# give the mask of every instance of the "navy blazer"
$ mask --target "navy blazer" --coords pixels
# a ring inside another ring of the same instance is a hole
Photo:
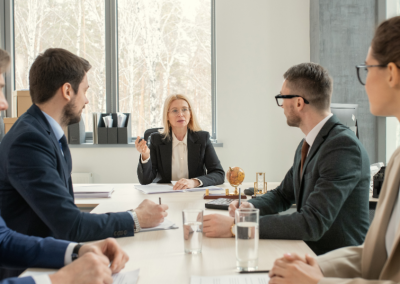
[[[203,187],[206,186],[223,184],[225,173],[221,165],[210,139],[210,134],[205,131],[199,131],[195,132],[188,130],[187,138],[188,160],[188,167],[189,179],[196,178],[202,181]],[[160,133],[156,132],[151,135],[150,152],[150,160],[144,164],[141,163],[141,157],[139,157],[139,162],[137,170],[138,177],[140,184],[161,183],[171,183],[172,163],[172,139],[164,139]]]
[[[255,199],[248,200],[256,207],[260,209],[260,239],[283,239],[304,240],[311,249],[318,255],[346,246],[357,246],[363,243],[369,227],[369,202],[370,166],[367,152],[353,131],[339,122],[335,114],[324,125],[317,136],[304,163],[303,170],[300,174],[301,154],[303,139],[299,144],[295,154],[293,165],[287,173],[281,184],[275,189]],[[286,210],[296,203],[297,212],[287,215],[277,215],[275,214]]]
[[[57,140],[47,120],[40,109],[36,105],[32,105],[25,114],[20,117],[11,129],[5,136],[0,145],[0,207],[2,211],[2,216],[10,228],[20,233],[42,237],[52,236],[56,238],[79,242],[97,240],[112,237],[132,236],[134,223],[131,215],[127,212],[100,214],[93,214],[81,212],[74,203],[74,199],[71,176]]]
[[[64,266],[64,259],[66,250],[69,243],[66,241],[56,240],[50,237],[44,239],[36,237],[31,237],[17,233],[9,229],[2,218],[0,216],[0,267],[7,268],[22,268],[31,267],[54,268],[59,268]],[[24,277],[22,278],[9,278],[0,282],[0,284],[28,284],[35,283],[32,277]]]

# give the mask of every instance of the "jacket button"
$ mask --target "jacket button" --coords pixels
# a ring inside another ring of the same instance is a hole
[[[114,235],[115,238],[117,236],[117,232],[115,230]]]

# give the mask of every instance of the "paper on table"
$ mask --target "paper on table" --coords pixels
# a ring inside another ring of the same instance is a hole
[[[223,190],[223,188],[214,186],[208,186],[204,187],[200,187],[187,189],[183,190],[189,192],[202,191],[206,189],[209,189],[210,191],[213,190]],[[178,182],[176,181],[171,181],[172,185],[174,185]]]
[[[155,227],[151,228],[145,228],[140,230],[140,232],[154,231],[159,230],[177,229],[179,228],[171,221],[167,219],[164,219],[164,222]]]
[[[214,283],[223,284],[233,284],[231,283],[240,284],[268,284],[270,279],[268,275],[269,274],[251,274],[247,275],[237,275],[215,276],[191,276],[191,280],[190,284],[216,284]]]
[[[169,185],[163,184],[150,184],[146,185],[135,185],[135,188],[141,191],[146,194],[165,193],[183,192],[183,190],[173,190],[173,187]]]
[[[94,184],[74,184],[73,186],[74,196],[78,198],[110,198],[112,193],[114,192],[114,188],[113,187],[108,185]]]
[[[112,276],[114,284],[136,284],[138,279],[140,269],[137,269],[137,270],[126,272],[119,273],[115,274]]]

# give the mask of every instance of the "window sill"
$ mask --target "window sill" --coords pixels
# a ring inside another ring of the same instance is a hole
[[[134,143],[122,144],[94,144],[90,141],[89,143],[77,144],[69,144],[69,147],[72,148],[132,148],[136,147]],[[219,143],[216,143],[212,142],[213,146],[216,147],[223,147],[223,143],[217,142]]]

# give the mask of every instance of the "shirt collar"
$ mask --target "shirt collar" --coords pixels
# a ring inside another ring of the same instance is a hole
[[[314,142],[317,136],[322,128],[325,124],[333,115],[332,113],[326,117],[317,124],[308,134],[305,138],[311,149],[312,145]]]
[[[176,137],[174,133],[171,130],[172,134],[172,140],[173,148],[180,144],[180,142],[181,142],[185,145],[187,145],[187,131],[182,141],[179,141]]]
[[[46,118],[50,125],[57,140],[59,141],[62,137],[64,134],[64,132],[62,128],[58,123],[58,122],[51,117],[51,116],[46,113],[42,111],[42,112]]]

